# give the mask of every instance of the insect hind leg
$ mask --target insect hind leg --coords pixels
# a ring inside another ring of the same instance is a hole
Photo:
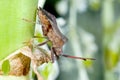
[[[56,58],[59,59],[59,57],[56,53],[54,47],[52,47],[51,50],[51,55],[52,61],[53,63],[55,59],[54,56],[54,54]]]

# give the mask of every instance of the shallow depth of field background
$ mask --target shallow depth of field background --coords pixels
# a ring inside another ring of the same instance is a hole
[[[58,76],[56,80],[120,80],[120,0],[46,0],[46,1],[43,8],[47,10],[49,12],[53,14],[57,17],[58,26],[62,32],[69,40],[65,45],[63,49],[63,53],[66,54],[77,56],[90,57],[92,57],[96,59],[95,61],[87,61],[77,60],[61,57],[58,61],[60,71]]]

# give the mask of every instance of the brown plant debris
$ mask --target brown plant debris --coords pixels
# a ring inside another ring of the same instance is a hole
[[[43,50],[45,49],[39,48],[35,48],[34,52],[33,52],[30,50],[32,49],[27,46],[26,46],[22,48],[18,50],[17,50],[13,53],[4,59],[4,60],[0,61],[0,75],[3,75],[3,72],[1,68],[3,62],[6,60],[9,60],[10,64],[10,70],[8,74],[9,75],[19,76],[26,75],[29,73],[30,67],[30,63],[33,65],[31,65],[33,69],[33,70],[36,74],[38,78],[38,80],[43,80],[38,71],[37,72],[37,67],[42,64],[45,63],[49,62],[50,60],[51,62],[51,59],[47,52],[45,51]]]

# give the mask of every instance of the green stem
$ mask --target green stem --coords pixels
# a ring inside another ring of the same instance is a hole
[[[82,53],[79,38],[78,40],[77,27],[77,5],[76,7],[77,0],[71,0],[70,5],[71,3],[70,8],[70,13],[69,17],[70,15],[69,20],[69,24],[68,25],[70,29],[70,33],[69,34],[70,38],[70,42],[72,46],[72,49],[76,57],[77,56],[81,56],[82,58]],[[77,66],[81,68],[78,69],[78,79],[81,80],[84,78],[82,77],[83,75],[86,76],[86,80],[87,78],[86,72],[83,65],[81,64],[83,63],[77,60]],[[82,74],[82,72],[83,70],[85,74]]]
[[[21,19],[25,18],[28,19],[35,21],[33,20],[35,20],[37,5],[37,0],[0,0],[0,5],[2,5],[2,7],[0,7],[0,13],[1,11],[0,16],[0,60],[4,58],[17,49],[18,49],[23,46],[24,46],[23,42],[25,42],[31,39],[34,33],[34,24],[27,22]]]
[[[34,33],[34,28],[35,28],[33,23],[27,22],[23,20],[23,18],[28,19],[34,21],[35,21],[36,16],[36,12],[37,8],[38,0],[0,0],[0,5],[3,7],[0,7],[0,62],[5,58],[16,50],[26,45],[23,43],[29,41],[32,37]],[[12,75],[14,76],[7,75],[9,76],[1,75],[0,78],[0,80],[28,80],[28,76],[27,75],[23,76],[16,76]],[[28,65],[30,65],[29,63]],[[19,64],[18,66],[20,66]]]

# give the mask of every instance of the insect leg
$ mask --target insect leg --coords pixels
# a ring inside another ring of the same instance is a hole
[[[54,48],[52,46],[51,50],[51,54],[52,64],[54,61]]]
[[[37,45],[40,46],[41,46],[47,43],[48,42],[50,41],[48,40],[43,42],[39,44]]]
[[[27,22],[29,22],[35,24],[37,23],[33,21],[28,19],[23,18],[21,19]]]
[[[49,38],[45,36],[43,37],[37,36],[33,36],[33,38],[43,38],[47,39]]]
[[[39,44],[38,45],[38,46],[42,46],[43,45],[50,41],[51,40],[47,40]],[[34,36],[34,38],[44,38],[49,39],[46,37]]]
[[[58,56],[55,50],[56,46],[54,49],[54,47],[52,48],[55,55],[58,60],[59,58],[59,54]]]

